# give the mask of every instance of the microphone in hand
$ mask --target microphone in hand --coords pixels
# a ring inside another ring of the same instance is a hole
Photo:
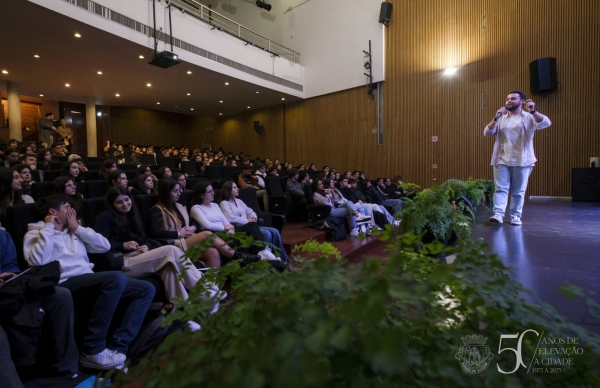
[[[499,111],[494,118],[494,120],[498,120],[505,112],[508,108],[506,105],[504,108],[504,111]]]

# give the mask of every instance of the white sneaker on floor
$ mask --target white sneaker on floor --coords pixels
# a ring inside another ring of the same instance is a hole
[[[126,357],[125,355],[115,351],[108,349],[106,349],[101,352],[97,354],[90,355],[86,355],[82,354],[80,357],[80,361],[81,365],[87,367],[96,369],[105,370],[113,368],[124,364]]]
[[[187,321],[187,324],[191,332],[195,332],[201,330],[201,325],[196,322],[192,321]]]
[[[490,216],[489,222],[494,223],[502,224],[503,222],[503,216],[502,216],[499,214],[494,214],[491,218]]]
[[[394,220],[393,223],[394,227],[396,227],[400,226],[401,221],[403,220],[399,219],[396,219],[398,220]]]
[[[521,222],[520,217],[516,216],[511,216],[511,224],[514,225],[522,225],[522,220]]]
[[[357,228],[353,228],[350,232],[349,235],[352,237],[358,237],[358,230]]]
[[[356,221],[361,221],[370,220],[371,218],[370,216],[359,214],[360,215],[356,216]]]

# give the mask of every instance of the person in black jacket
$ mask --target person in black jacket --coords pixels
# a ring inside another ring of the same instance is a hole
[[[44,292],[34,298],[31,290],[36,288],[22,283],[37,282],[36,278],[31,271],[28,277],[24,276],[7,283],[20,272],[17,262],[15,246],[9,234],[0,228],[0,306],[0,377],[0,386],[5,387],[23,387],[22,381],[45,377],[57,377],[68,380],[77,377],[79,353],[74,338],[74,313],[72,297],[68,289],[50,285],[44,286],[49,293],[51,288],[55,291],[46,296]],[[40,344],[46,352],[37,352],[39,332],[28,325],[24,326],[21,322],[29,322],[35,326],[37,321],[47,335],[42,335]],[[55,268],[49,268],[44,274],[56,273],[56,283],[59,276],[59,266],[54,263]],[[17,311],[8,311],[14,299],[20,307]],[[23,293],[22,289],[28,289],[28,294]]]

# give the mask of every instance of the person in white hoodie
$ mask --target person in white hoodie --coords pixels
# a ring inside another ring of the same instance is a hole
[[[40,213],[45,215],[44,220],[34,224],[30,224],[24,242],[24,255],[29,265],[42,265],[52,261],[59,261],[62,268],[60,286],[71,290],[75,310],[93,307],[84,334],[82,352],[80,359],[81,365],[104,370],[115,367],[119,368],[125,363],[128,346],[138,333],[156,291],[149,282],[130,278],[120,271],[92,272],[93,264],[89,262],[88,253],[105,253],[111,248],[107,239],[90,228],[81,227],[76,218],[76,211],[71,207],[70,198],[63,195],[54,195],[41,200],[36,206]],[[115,322],[113,320],[117,306],[121,312]],[[116,328],[109,337],[108,332],[111,322]]]

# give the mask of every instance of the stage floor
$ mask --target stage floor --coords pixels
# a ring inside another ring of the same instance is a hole
[[[526,201],[523,211],[522,226],[511,226],[508,215],[504,224],[493,224],[486,221],[492,213],[484,208],[478,209],[476,222],[472,229],[472,238],[482,238],[490,247],[490,252],[498,254],[506,265],[514,270],[513,278],[532,291],[530,295],[523,295],[523,298],[531,302],[542,301],[549,303],[566,316],[571,322],[576,323],[600,335],[600,320],[590,315],[584,303],[580,300],[564,298],[557,288],[565,282],[581,287],[591,299],[600,305],[600,204],[557,200],[537,199]]]

